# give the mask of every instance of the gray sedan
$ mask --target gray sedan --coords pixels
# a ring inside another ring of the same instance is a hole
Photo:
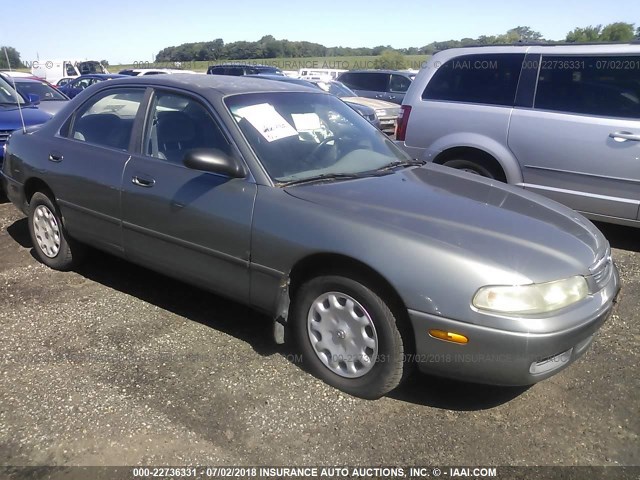
[[[376,398],[395,388],[415,366],[425,372],[472,381],[506,385],[529,385],[555,374],[582,355],[609,314],[620,285],[607,240],[586,218],[554,202],[507,185],[436,165],[413,161],[363,118],[334,96],[309,88],[250,78],[178,74],[105,81],[79,94],[56,117],[36,131],[13,133],[8,144],[1,177],[9,199],[26,213],[36,256],[44,263],[61,271],[75,267],[87,244],[262,310],[273,317],[275,341],[295,341],[309,370],[329,384],[359,397]]]

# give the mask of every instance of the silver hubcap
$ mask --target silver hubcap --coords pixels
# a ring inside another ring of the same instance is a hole
[[[60,247],[60,230],[56,219],[54,215],[48,207],[44,205],[39,205],[35,210],[33,217],[33,229],[39,249],[49,258],[53,258],[59,253]]]
[[[370,315],[361,304],[349,295],[338,292],[326,292],[314,300],[308,313],[307,328],[309,339],[316,354],[323,364],[333,372],[345,378],[355,378],[363,376],[373,368],[378,352],[378,340],[376,330]]]

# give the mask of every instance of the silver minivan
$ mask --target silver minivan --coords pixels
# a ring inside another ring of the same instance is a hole
[[[399,144],[415,158],[431,161],[510,183],[544,195],[580,211],[592,219],[640,227],[640,43],[625,44],[506,46],[478,47],[445,50],[434,55],[416,77],[404,99],[396,137]]]

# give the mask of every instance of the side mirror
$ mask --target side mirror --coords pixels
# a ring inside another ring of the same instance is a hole
[[[233,178],[242,178],[247,175],[243,166],[228,155],[219,150],[215,149],[200,148],[191,150],[186,153],[183,159],[183,164],[187,167],[191,169],[214,173],[227,176]]]
[[[27,99],[30,104],[37,105],[40,103],[40,96],[36,94],[28,94],[27,97]]]

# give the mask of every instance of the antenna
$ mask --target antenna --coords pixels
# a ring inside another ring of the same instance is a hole
[[[18,107],[20,117],[23,131],[23,133],[26,133],[26,127],[21,106],[21,100],[19,95],[15,84],[15,80],[13,76],[9,75],[9,77],[11,80],[13,88],[16,98],[16,103]],[[3,47],[4,52],[8,67],[10,72],[12,71],[8,54],[7,48]]]

